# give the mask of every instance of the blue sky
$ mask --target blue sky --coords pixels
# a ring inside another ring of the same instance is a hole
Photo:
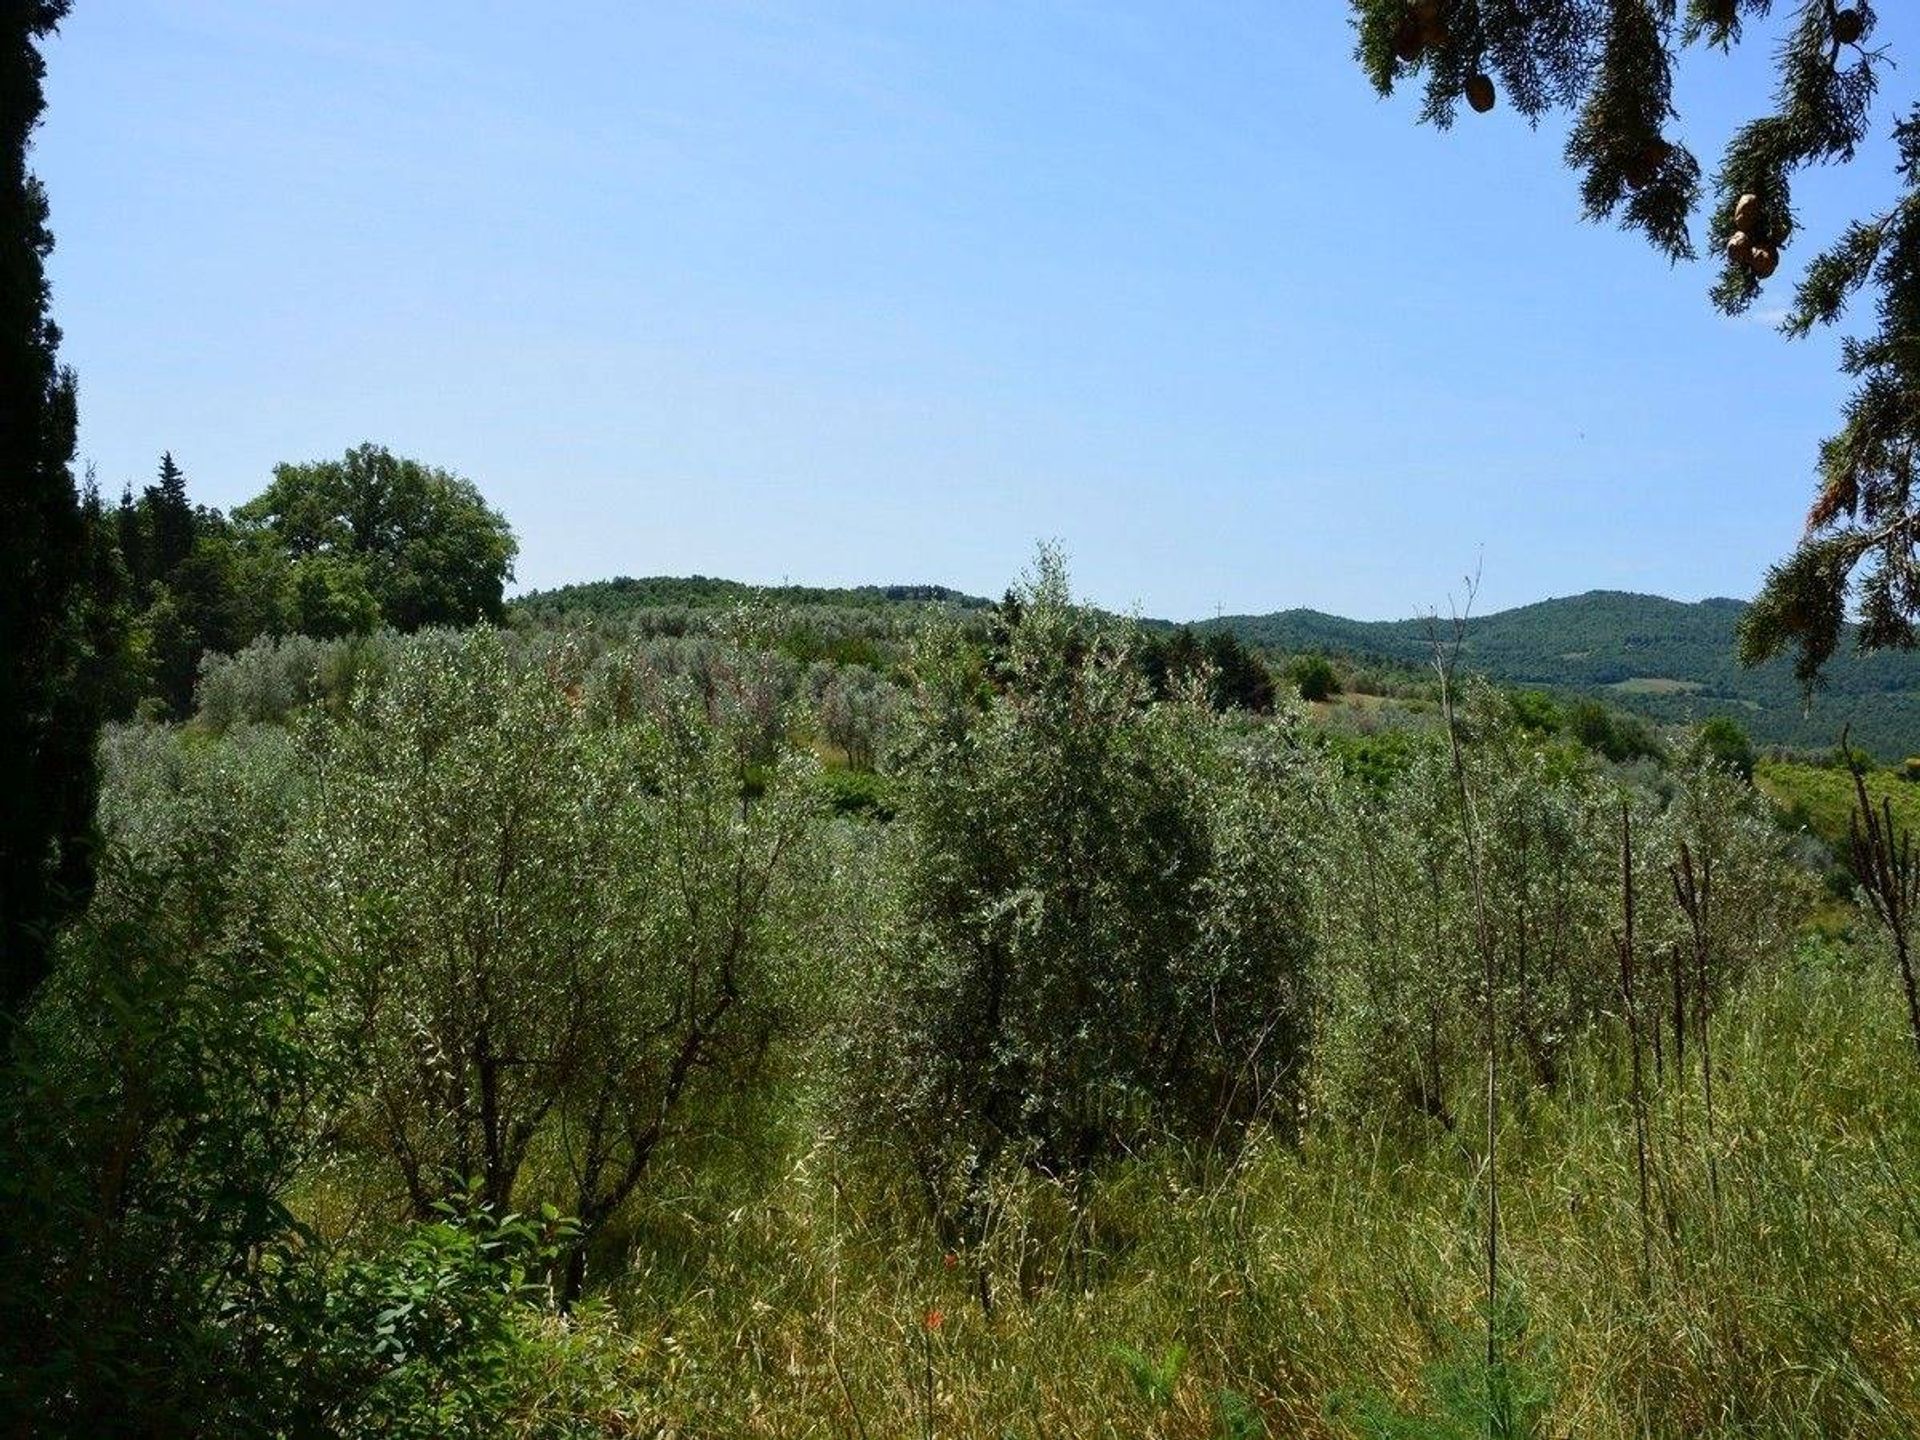
[[[1845,392],[1829,337],[1789,345],[1759,320],[1723,319],[1705,303],[1706,266],[1671,268],[1636,238],[1582,223],[1555,129],[1532,132],[1504,107],[1441,135],[1414,125],[1415,96],[1378,101],[1351,59],[1351,33],[1338,0],[876,3],[760,0],[399,0],[81,0],[50,52],[50,113],[35,156],[53,204],[55,304],[82,387],[81,453],[111,492],[173,450],[199,499],[227,507],[259,491],[276,461],[329,457],[366,438],[469,475],[520,533],[523,587],[619,574],[692,573],[816,583],[929,579],[996,594],[1046,538],[1065,544],[1079,589],[1100,603],[1180,618],[1304,605],[1370,619],[1440,608],[1479,562],[1482,610],[1598,587],[1744,596],[1799,533],[1815,449]],[[1682,76],[1683,135],[1710,164],[1734,121],[1766,100],[1764,52],[1694,56]],[[1889,158],[1875,147],[1848,173],[1809,177],[1799,194],[1814,237],[1890,195]],[[1805,244],[1772,283],[1781,304]]]

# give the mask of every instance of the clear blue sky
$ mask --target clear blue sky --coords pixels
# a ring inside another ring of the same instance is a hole
[[[1306,605],[1364,618],[1440,607],[1481,557],[1483,610],[1596,587],[1744,596],[1799,533],[1816,445],[1844,393],[1828,338],[1797,344],[1709,309],[1705,265],[1672,269],[1636,238],[1583,224],[1554,131],[1531,132],[1505,108],[1442,135],[1414,126],[1415,96],[1378,101],[1353,63],[1345,7],[1336,0],[874,3],[821,0],[380,0],[81,0],[50,52],[50,113],[36,155],[53,203],[55,303],[82,386],[82,454],[112,493],[172,449],[200,500],[228,507],[258,492],[276,461],[329,457],[366,438],[468,474],[508,516],[522,539],[521,584],[684,572],[815,583],[927,579],[996,594],[1046,537],[1065,543],[1078,587],[1098,602],[1178,618]],[[1688,138],[1710,163],[1736,114],[1765,101],[1764,57],[1695,56],[1682,79]],[[1872,150],[1852,173],[1805,182],[1813,235],[1890,194],[1886,152]],[[1772,284],[1782,298],[1806,246]]]

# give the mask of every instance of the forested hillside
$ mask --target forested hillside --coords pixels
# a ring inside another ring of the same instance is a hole
[[[1594,591],[1471,618],[1466,628],[1465,663],[1502,683],[1590,693],[1664,723],[1692,723],[1716,714],[1734,715],[1760,742],[1827,749],[1836,742],[1843,726],[1851,725],[1855,742],[1888,759],[1920,748],[1920,655],[1896,652],[1859,655],[1849,647],[1836,655],[1810,708],[1785,658],[1750,670],[1739,663],[1735,630],[1747,606],[1729,598],[1690,603],[1622,592]],[[1426,619],[1363,623],[1303,609],[1263,615],[1225,617],[1207,623],[1229,628],[1251,644],[1284,652],[1321,651],[1423,664],[1432,654]]]
[[[513,609],[522,616],[539,621],[622,618],[640,610],[667,608],[699,609],[753,602],[786,606],[834,606],[863,609],[880,609],[898,605],[937,606],[961,610],[980,610],[993,604],[989,599],[967,595],[942,585],[920,584],[872,585],[833,588],[787,584],[760,587],[736,581],[695,575],[687,577],[626,577],[569,585],[548,591],[533,591],[513,601]]]

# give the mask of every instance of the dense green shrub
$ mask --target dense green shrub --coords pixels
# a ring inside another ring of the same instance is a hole
[[[1734,719],[1724,716],[1713,716],[1701,724],[1696,737],[1696,750],[1712,762],[1732,770],[1746,780],[1752,780],[1757,757],[1755,747],[1745,729]]]
[[[1288,674],[1302,700],[1310,702],[1324,702],[1342,693],[1342,686],[1338,674],[1329,660],[1322,655],[1308,655],[1297,658],[1289,668]]]
[[[469,1195],[438,1205],[433,1219],[401,1228],[370,1254],[290,1266],[261,1309],[263,1367],[277,1379],[268,1433],[292,1435],[375,1435],[418,1440],[487,1440],[529,1408],[529,1374],[552,1348],[553,1295],[545,1280],[577,1240],[577,1227],[548,1210],[536,1217],[495,1213]],[[538,1376],[547,1404],[574,1391],[586,1375],[553,1379]]]
[[[1611,761],[1624,762],[1643,757],[1658,757],[1661,753],[1660,742],[1645,721],[1613,710],[1595,700],[1583,699],[1573,703],[1566,712],[1565,725],[1567,734],[1578,743]]]
[[[869,816],[878,820],[891,820],[895,813],[894,784],[889,778],[869,771],[845,769],[831,769],[821,772],[821,783],[829,805],[837,814]]]
[[[1509,693],[1508,701],[1514,722],[1523,730],[1543,735],[1554,735],[1561,730],[1565,718],[1560,706],[1552,696],[1537,690],[1519,690]]]
[[[990,692],[982,694],[970,655],[954,636],[933,636],[922,651],[902,752],[888,931],[857,1022],[855,1124],[903,1147],[937,1215],[978,1232],[983,1181],[1002,1160],[1082,1179],[1099,1163],[1160,1136],[1226,1136],[1235,1122],[1286,1114],[1305,1050],[1310,926],[1290,821],[1288,763],[1266,743],[1229,744],[1200,695],[1152,704],[1121,632],[1072,606],[1059,565],[1048,559],[1020,597]]]
[[[298,1176],[319,1157],[349,1076],[326,973],[311,954],[282,940],[269,915],[278,844],[295,799],[283,745],[237,741],[213,749],[145,728],[109,743],[104,822],[113,841],[89,915],[64,938],[58,966],[29,1017],[0,1096],[0,1192],[8,1222],[0,1257],[0,1405],[32,1434],[254,1433],[283,1399],[254,1363],[263,1332],[257,1316],[299,1254],[283,1199]]]

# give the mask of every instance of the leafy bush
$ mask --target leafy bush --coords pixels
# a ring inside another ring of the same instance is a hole
[[[1519,690],[1509,693],[1508,700],[1514,723],[1522,730],[1544,735],[1553,735],[1561,730],[1564,720],[1561,708],[1551,695],[1535,690]]]
[[[836,814],[869,816],[879,820],[891,820],[896,812],[895,788],[889,778],[869,771],[830,769],[822,772],[820,779],[830,807]]]
[[[1714,716],[1705,721],[1699,728],[1696,739],[1697,752],[1715,764],[1725,767],[1746,780],[1752,780],[1756,761],[1755,748],[1747,732],[1737,721],[1725,716]]]
[[[1201,697],[1151,704],[1121,633],[1072,606],[1060,566],[1049,557],[1020,597],[991,693],[982,695],[969,655],[953,636],[932,638],[922,653],[902,751],[888,935],[858,1023],[855,1066],[857,1125],[900,1142],[942,1223],[978,1232],[984,1180],[1003,1159],[1069,1178],[1163,1134],[1199,1139],[1258,1116],[1284,1117],[1305,1049],[1310,928],[1291,818],[1287,762],[1266,743],[1229,744]]]
[[[1635,717],[1611,710],[1599,702],[1588,699],[1575,702],[1566,713],[1565,726],[1569,736],[1584,747],[1612,761],[1623,762],[1643,757],[1658,757],[1661,753],[1660,743],[1645,722]]]
[[[112,745],[106,818],[113,841],[89,915],[64,938],[58,967],[22,1028],[0,1095],[0,1194],[8,1221],[0,1268],[0,1406],[35,1433],[255,1433],[282,1402],[272,1378],[255,1365],[261,1310],[295,1256],[284,1195],[320,1152],[348,1077],[325,970],[277,934],[268,915],[278,844],[292,800],[279,746],[188,747],[157,731],[158,745]]]
[[[376,1435],[432,1440],[492,1437],[525,1405],[529,1365],[546,1345],[544,1324],[554,1301],[545,1279],[577,1240],[577,1228],[549,1209],[537,1218],[495,1214],[471,1196],[439,1205],[433,1221],[404,1226],[390,1242],[370,1255],[302,1269],[275,1293],[269,1315],[269,1362],[281,1376],[274,1431],[293,1434]]]
[[[1302,700],[1310,702],[1324,702],[1342,693],[1342,687],[1337,673],[1329,660],[1322,655],[1307,655],[1295,660],[1287,671]]]

